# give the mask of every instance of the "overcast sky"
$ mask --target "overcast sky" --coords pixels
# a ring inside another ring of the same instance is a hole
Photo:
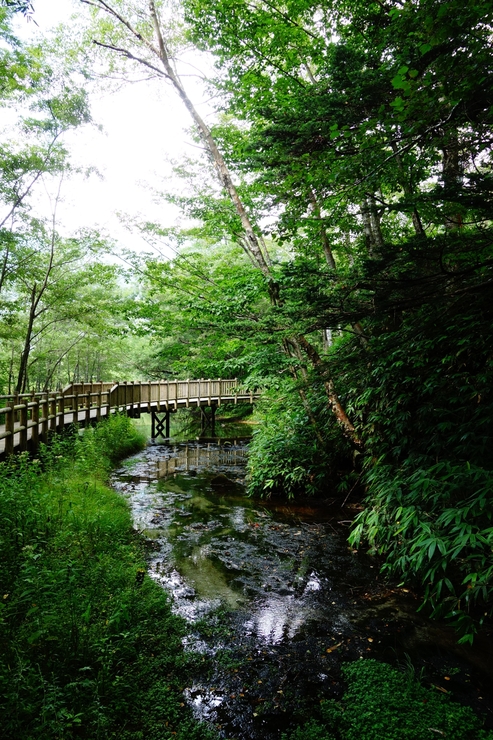
[[[171,171],[169,158],[179,158],[184,153],[192,155],[193,149],[185,129],[190,127],[190,119],[171,89],[162,83],[154,81],[124,85],[118,92],[108,93],[95,92],[91,94],[91,108],[94,121],[103,126],[103,132],[97,131],[95,127],[84,127],[65,140],[69,143],[74,164],[97,167],[104,179],[92,175],[87,181],[76,177],[64,185],[63,197],[64,201],[60,213],[61,221],[68,230],[95,225],[104,229],[125,246],[140,249],[145,246],[138,236],[130,236],[120,223],[114,212],[119,211],[132,217],[141,215],[147,220],[157,219],[169,227],[180,222],[177,209],[162,203],[153,203],[152,194],[146,186],[158,186],[164,177],[169,183]],[[25,40],[48,33],[49,29],[61,22],[70,22],[70,14],[81,6],[73,0],[33,0],[37,26],[18,15],[15,28],[18,35]],[[197,104],[201,95],[197,89],[194,96]]]

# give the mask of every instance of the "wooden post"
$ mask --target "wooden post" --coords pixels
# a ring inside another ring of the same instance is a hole
[[[52,431],[56,431],[57,426],[56,405],[56,397],[52,393],[49,399],[49,416],[51,417],[49,421],[49,429]]]
[[[101,381],[97,396],[96,422],[99,422],[101,418],[102,396],[103,383]]]
[[[73,423],[78,423],[78,416],[79,402],[79,398],[77,390],[75,390],[73,402],[74,406]]]
[[[35,398],[35,393],[33,390],[32,394],[31,419],[33,425],[31,429],[31,435],[32,445],[33,451],[37,449],[39,445],[39,401]]]
[[[187,392],[186,405],[187,409],[189,407],[190,391],[190,380],[188,377],[187,382]]]
[[[20,413],[20,450],[23,451],[27,450],[27,430],[28,414],[28,410],[27,399],[25,399],[25,403],[21,404]]]
[[[48,393],[43,393],[42,399],[40,403],[42,410],[41,415],[42,413],[41,427],[42,429],[41,434],[43,442],[47,443],[48,433],[48,420],[49,410],[48,397]]]
[[[14,400],[9,400],[7,406],[7,410],[5,414],[5,431],[9,435],[5,437],[5,452],[7,456],[13,454],[14,450],[14,428],[15,424],[14,417]]]
[[[60,423],[59,421],[59,425],[63,430],[63,428],[65,424],[65,398],[63,394],[61,394],[58,398],[58,411],[59,417]]]
[[[87,389],[85,408],[85,424],[87,427],[90,423],[91,415],[91,386],[89,386],[88,391]]]
[[[170,435],[170,412],[169,408],[167,408],[166,413],[166,438],[169,439]]]
[[[222,385],[222,381],[220,377],[219,380],[219,384],[218,401],[218,405],[221,405],[221,397]]]

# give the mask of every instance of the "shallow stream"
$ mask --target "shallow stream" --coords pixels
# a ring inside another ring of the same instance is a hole
[[[169,445],[151,444],[146,450],[128,459],[114,475],[113,484],[130,502],[135,526],[152,542],[148,573],[171,594],[175,611],[190,622],[192,631],[185,647],[203,656],[194,684],[185,688],[185,696],[198,717],[214,724],[225,738],[248,740],[280,738],[281,732],[308,718],[322,698],[340,698],[344,689],[340,676],[340,662],[368,657],[383,659],[423,677],[424,682],[467,703],[488,717],[488,726],[493,726],[492,680],[493,656],[491,641],[478,639],[473,648],[457,646],[452,630],[418,615],[419,601],[412,592],[383,582],[375,559],[347,548],[347,532],[356,508],[313,504],[301,505],[254,501],[245,497],[243,485],[247,448],[244,441],[232,439],[218,443],[207,441]]]

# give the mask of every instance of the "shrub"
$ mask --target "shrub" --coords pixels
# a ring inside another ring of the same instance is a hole
[[[260,425],[254,430],[249,449],[247,482],[249,495],[268,497],[274,493],[292,498],[297,495],[322,495],[327,493],[327,489],[334,484],[336,467],[346,463],[344,456],[349,456],[349,449],[339,430],[335,425],[324,400],[317,397],[315,393],[305,394],[311,406],[311,419],[301,401],[295,385],[285,382],[282,394],[266,395],[255,412]]]

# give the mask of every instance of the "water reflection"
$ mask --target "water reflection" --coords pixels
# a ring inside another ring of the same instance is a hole
[[[175,610],[192,621],[220,604],[230,609],[246,608],[244,629],[271,643],[294,636],[301,627],[320,613],[320,595],[327,579],[315,569],[315,560],[320,549],[320,525],[298,523],[294,528],[246,498],[241,484],[245,475],[246,446],[234,440],[225,445],[206,443],[179,444],[173,446],[153,445],[117,472],[114,483],[130,500],[135,526],[154,542],[154,552],[150,559],[150,575],[173,595]],[[329,539],[324,546],[325,555],[334,545]]]
[[[219,661],[214,675],[196,676],[196,683],[184,691],[197,716],[222,726],[222,736],[239,740],[277,740],[288,727],[297,703],[291,697],[319,702],[319,697],[334,698],[338,662],[372,656],[392,662],[407,653],[418,667],[423,666],[439,687],[441,666],[446,664],[447,675],[466,676],[461,686],[466,696],[471,686],[469,661],[475,659],[488,672],[493,664],[490,645],[475,654],[463,645],[459,655],[453,633],[416,615],[417,599],[410,593],[379,585],[378,567],[371,559],[348,548],[346,539],[349,510],[254,502],[244,496],[246,445],[233,440],[227,445],[199,442],[171,446],[153,445],[127,461],[116,473],[112,484],[130,501],[135,527],[153,542],[148,573],[172,595],[175,611],[193,623],[222,606],[229,610],[226,618],[222,613],[220,634],[210,638],[192,630],[186,641],[186,648],[217,658],[222,649],[230,652],[240,667],[224,670]],[[270,708],[264,704],[269,686]],[[489,689],[478,683],[483,697]]]
[[[184,445],[176,445],[172,447],[166,447],[165,457],[160,457],[156,460],[155,471],[155,479],[170,478],[177,473],[197,473],[214,470],[226,470],[230,473],[243,476],[246,463],[246,447],[238,440],[233,440],[221,445],[214,443],[191,443]]]
[[[286,639],[293,639],[302,626],[308,621],[321,616],[320,610],[311,605],[307,604],[304,598],[296,598],[292,595],[282,596],[276,594],[271,596],[260,604],[256,605],[251,618],[245,624],[246,631],[254,634],[267,644],[277,644]]]

